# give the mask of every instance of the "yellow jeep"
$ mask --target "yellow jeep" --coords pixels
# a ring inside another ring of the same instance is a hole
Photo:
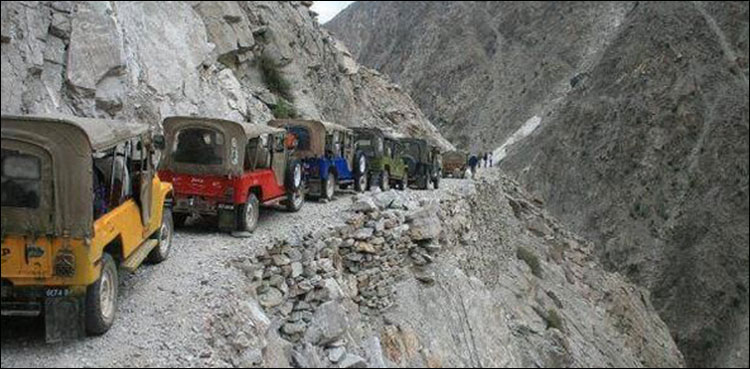
[[[2,316],[45,316],[47,342],[53,342],[85,334],[102,335],[113,325],[116,313],[119,268],[132,272],[146,259],[158,263],[168,258],[172,239],[172,215],[168,206],[172,189],[170,184],[161,182],[155,174],[154,151],[163,149],[163,136],[152,137],[149,126],[108,120],[66,117],[1,116],[2,166],[2,202],[1,228],[2,250]]]

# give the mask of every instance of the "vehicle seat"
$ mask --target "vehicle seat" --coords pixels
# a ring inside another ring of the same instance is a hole
[[[257,168],[262,169],[267,169],[271,167],[270,153],[268,149],[264,147],[262,147],[257,150],[256,163],[257,161]]]

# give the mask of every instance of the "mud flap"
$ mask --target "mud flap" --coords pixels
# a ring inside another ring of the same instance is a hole
[[[46,298],[44,309],[45,317],[46,343],[54,343],[66,340],[78,339],[85,335],[85,296],[70,296],[66,297],[60,297]]]
[[[225,232],[230,232],[234,231],[238,228],[236,215],[236,211],[233,207],[232,209],[218,209],[218,227],[220,231]]]

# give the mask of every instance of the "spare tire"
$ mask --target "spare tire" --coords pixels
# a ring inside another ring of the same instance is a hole
[[[416,178],[417,163],[416,159],[411,156],[403,156],[403,160],[406,165],[407,165],[408,171],[409,176]]]
[[[302,187],[303,183],[302,165],[300,161],[296,159],[292,159],[288,164],[286,169],[285,178],[285,183],[284,183],[287,193],[295,193]]]

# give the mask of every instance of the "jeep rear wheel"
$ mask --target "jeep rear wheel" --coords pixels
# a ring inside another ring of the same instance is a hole
[[[401,190],[402,191],[407,189],[408,187],[408,173],[404,173],[403,177],[399,184],[399,190]]]
[[[173,216],[173,223],[175,228],[180,228],[184,227],[189,215],[188,213],[173,213],[172,218]]]
[[[151,238],[158,240],[158,246],[152,250],[147,259],[152,263],[160,263],[167,259],[170,253],[173,235],[173,217],[170,209],[164,208],[163,210],[162,223],[160,229]]]
[[[101,259],[101,273],[99,279],[94,283],[88,286],[85,300],[85,309],[86,331],[88,335],[97,336],[106,333],[111,327],[115,319],[117,306],[118,287],[119,281],[117,267],[114,260],[111,255],[104,253]]]
[[[388,171],[384,169],[381,173],[380,178],[380,187],[382,191],[386,191],[390,190],[390,176]]]
[[[247,202],[239,207],[237,213],[238,223],[238,231],[243,232],[253,232],[257,228],[259,215],[259,201],[257,197],[254,193],[250,193],[248,196]]]

